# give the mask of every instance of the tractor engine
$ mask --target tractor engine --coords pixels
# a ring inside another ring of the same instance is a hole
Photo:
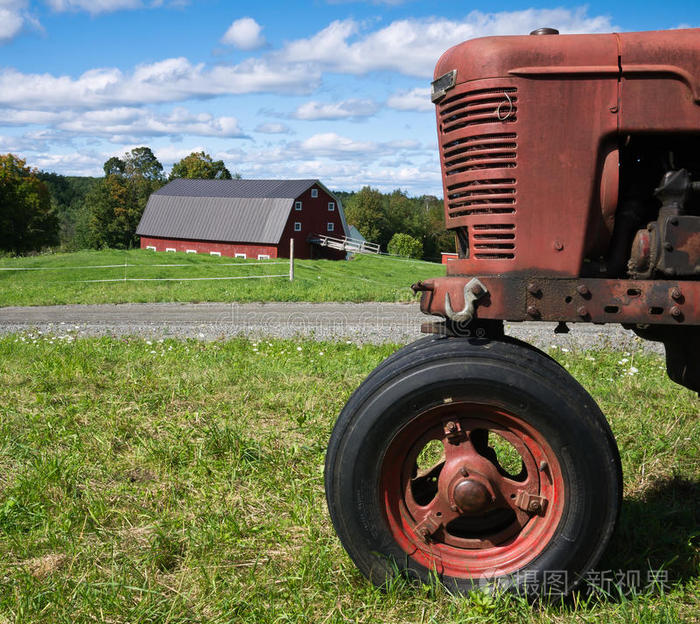
[[[438,62],[431,94],[436,107],[447,228],[455,232],[459,258],[448,263],[448,278],[422,282],[422,311],[447,318],[444,326],[427,327],[427,331],[499,330],[491,321],[617,322],[666,345],[669,374],[675,381],[700,391],[700,367],[694,362],[700,338],[700,237],[700,29],[636,33],[589,35],[560,35],[554,29],[540,29],[529,36],[492,37],[467,41],[447,51]]]

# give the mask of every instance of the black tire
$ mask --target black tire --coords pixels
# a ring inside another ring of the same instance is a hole
[[[326,496],[331,519],[343,545],[362,574],[381,587],[398,573],[429,583],[436,574],[449,589],[464,592],[486,585],[494,585],[529,594],[564,595],[598,562],[614,530],[621,500],[622,478],[619,454],[607,421],[589,394],[556,362],[538,350],[513,340],[428,337],[395,353],[372,372],[351,397],[341,413],[330,438],[325,467]],[[414,461],[424,440],[438,438],[447,417],[456,422],[461,442],[445,430],[443,444],[451,459],[440,459],[430,471],[431,489],[419,503],[412,487],[424,488],[426,476],[416,472]],[[494,433],[511,443],[522,459],[522,474],[508,473],[484,440]],[[470,507],[462,502],[454,513],[457,487],[489,491],[487,507]],[[454,519],[435,528],[436,514],[425,509],[443,509],[450,501]],[[529,501],[544,508],[539,513],[523,512]],[[487,570],[478,563],[479,558],[498,564]],[[464,478],[449,476],[461,465]],[[488,523],[497,516],[502,526],[492,528]],[[511,500],[517,490],[518,507]]]

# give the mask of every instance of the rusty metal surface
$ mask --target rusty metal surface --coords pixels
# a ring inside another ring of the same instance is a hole
[[[625,132],[657,131],[700,134],[700,28],[681,31],[595,35],[562,35],[482,38],[465,42],[447,51],[436,65],[436,78],[456,70],[455,83],[437,101],[438,136],[444,185],[446,226],[463,234],[462,257],[450,263],[450,274],[475,276],[530,272],[573,278],[585,273],[586,263],[607,254],[614,228],[619,188],[619,148]]]
[[[685,326],[700,325],[700,282],[669,280],[611,280],[591,278],[585,279],[557,279],[533,276],[526,278],[495,276],[477,276],[488,293],[475,303],[474,319],[487,319],[517,321],[553,321],[669,325]],[[421,311],[427,314],[448,318],[445,308],[446,295],[457,306],[464,305],[464,289],[471,277],[445,277],[424,281],[415,285],[415,289],[422,292]]]

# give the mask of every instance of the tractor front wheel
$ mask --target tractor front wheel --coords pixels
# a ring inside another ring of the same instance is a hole
[[[544,354],[518,341],[434,337],[405,348],[380,365],[354,393],[338,419],[329,444],[325,472],[327,501],[333,523],[345,549],[362,573],[381,586],[398,572],[428,583],[436,575],[449,589],[466,592],[478,587],[499,586],[525,594],[565,595],[599,559],[614,529],[621,496],[621,470],[617,447],[606,420],[591,397],[561,366]]]

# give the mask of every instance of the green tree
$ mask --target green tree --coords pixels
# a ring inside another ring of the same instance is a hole
[[[232,175],[225,166],[222,160],[213,161],[212,157],[204,152],[193,152],[173,165],[169,178],[171,180],[178,178],[205,179],[232,179]],[[235,178],[240,178],[240,174],[235,174]]]
[[[65,176],[51,172],[39,171],[38,178],[47,185],[51,199],[52,210],[56,213],[59,223],[59,236],[62,249],[69,251],[75,251],[86,247],[84,234],[82,230],[86,205],[84,200],[87,194],[100,178],[87,177]]]
[[[164,184],[163,167],[148,147],[140,147],[132,150],[122,158],[112,157],[104,164],[105,176],[91,191],[86,198],[86,202],[90,209],[88,238],[91,246],[98,247],[128,248],[136,245],[138,241],[135,232],[150,195]]]
[[[58,244],[58,220],[52,208],[48,188],[38,177],[38,171],[27,167],[25,161],[11,154],[0,155],[0,249],[17,254],[38,250],[46,246]]]
[[[421,241],[408,234],[402,233],[395,233],[392,237],[388,245],[388,253],[394,255],[402,256],[412,258],[421,258],[423,254],[423,245]]]
[[[385,199],[381,192],[366,185],[360,191],[349,197],[345,206],[345,214],[348,224],[355,226],[368,241],[378,243],[385,248],[391,235],[390,224],[386,214]]]

